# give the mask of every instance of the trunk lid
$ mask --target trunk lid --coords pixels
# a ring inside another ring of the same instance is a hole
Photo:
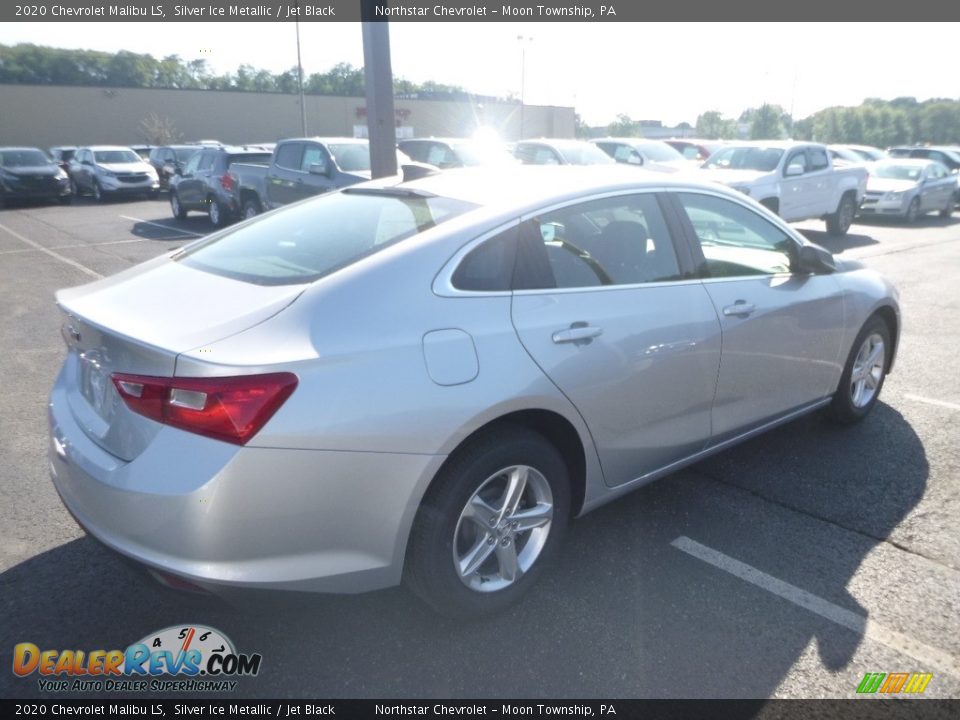
[[[105,450],[129,462],[146,448],[162,425],[129,410],[110,379],[113,372],[168,377],[174,376],[178,354],[220,340],[259,324],[288,306],[302,291],[304,286],[261,286],[226,278],[182,265],[165,256],[106,279],[56,293],[57,303],[64,314],[63,335],[69,349],[63,376],[71,412],[88,437]]]

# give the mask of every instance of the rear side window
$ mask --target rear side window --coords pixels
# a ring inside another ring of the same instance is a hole
[[[469,253],[463,260],[452,277],[452,284],[456,289],[472,291],[507,291],[511,289],[518,237],[518,227],[513,227],[487,240]]]
[[[319,197],[309,202],[292,206],[188,248],[175,258],[188,266],[235,279],[262,285],[291,285],[311,282],[345,267],[384,248],[427,230],[474,207],[471,203],[447,198],[372,190],[348,190]]]

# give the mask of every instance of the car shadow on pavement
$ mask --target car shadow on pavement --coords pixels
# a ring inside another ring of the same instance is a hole
[[[156,630],[177,624],[200,623],[222,630],[243,653],[262,653],[261,674],[243,679],[231,697],[528,698],[769,697],[780,688],[813,643],[824,666],[838,673],[835,695],[851,694],[859,679],[843,673],[862,637],[681,551],[670,543],[683,535],[865,617],[870,615],[846,589],[866,555],[885,540],[924,495],[928,472],[925,450],[907,420],[892,408],[881,403],[859,427],[835,428],[817,416],[803,418],[641,489],[574,522],[560,554],[521,604],[490,619],[466,622],[440,617],[400,588],[353,596],[286,596],[239,610],[213,598],[186,596],[160,587],[90,538],[82,538],[36,556],[0,575],[5,623],[0,631],[0,646],[6,655],[16,642],[31,642],[42,648],[121,649]],[[3,697],[38,696],[36,676],[20,680],[7,673],[0,681]]]

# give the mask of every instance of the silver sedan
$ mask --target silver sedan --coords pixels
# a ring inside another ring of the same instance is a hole
[[[941,217],[950,217],[953,211],[957,187],[957,178],[940,162],[922,159],[893,158],[870,164],[866,192],[858,213],[863,216],[887,216],[901,218],[911,224],[927,213],[938,212]]]
[[[54,483],[67,508],[92,535],[169,583],[223,593],[249,588],[352,593],[404,583],[444,614],[474,615],[497,611],[520,598],[558,548],[569,520],[679,468],[806,413],[821,409],[841,424],[858,422],[873,409],[895,355],[901,322],[896,293],[882,277],[853,262],[840,262],[741,193],[698,181],[614,166],[451,171],[409,182],[377,181],[305,201],[229,228],[118,275],[57,293],[68,355],[50,396],[50,464]]]

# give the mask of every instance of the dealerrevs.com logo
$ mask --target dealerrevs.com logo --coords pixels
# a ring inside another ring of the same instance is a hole
[[[38,690],[45,692],[80,692],[124,691],[162,692],[233,691],[238,685],[237,677],[258,675],[263,657],[258,653],[248,654],[238,653],[229,638],[215,628],[194,624],[169,627],[149,635],[124,649],[103,650],[41,649],[35,644],[27,642],[16,644],[13,655],[13,673],[24,678],[38,674]]]

